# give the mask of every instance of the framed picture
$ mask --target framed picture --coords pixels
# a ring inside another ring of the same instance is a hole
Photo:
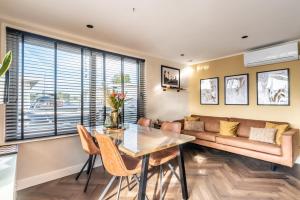
[[[225,98],[224,96],[225,105],[249,105],[249,74],[239,74],[241,75],[225,76],[224,79],[224,86]]]
[[[289,69],[283,69],[279,70],[276,70],[260,72],[257,72],[257,104],[260,105],[279,105],[286,106],[290,105],[290,95],[289,74]]]
[[[219,103],[219,79],[218,77],[214,77],[216,78],[202,79],[200,81],[200,104],[207,105],[218,105]]]
[[[180,69],[175,68],[161,65],[161,86],[164,87],[176,88],[180,88]]]

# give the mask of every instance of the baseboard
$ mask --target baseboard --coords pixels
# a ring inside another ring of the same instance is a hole
[[[85,164],[83,163],[81,164],[76,165],[61,169],[56,170],[42,174],[18,180],[17,179],[16,186],[16,191],[24,189],[37,185],[54,180],[60,178],[74,174],[79,172],[83,166]],[[98,167],[102,165],[102,163],[97,158],[97,160],[94,167]]]

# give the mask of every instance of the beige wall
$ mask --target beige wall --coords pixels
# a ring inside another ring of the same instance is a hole
[[[154,119],[159,118],[166,120],[170,120],[179,118],[188,113],[187,101],[188,102],[187,92],[182,92],[178,93],[173,91],[163,92],[160,87],[160,65],[167,65],[180,68],[181,64],[158,58],[151,57],[140,52],[130,50],[110,45],[96,41],[92,41],[87,38],[83,38],[56,30],[54,30],[34,24],[32,24],[18,20],[8,20],[0,19],[0,23],[6,23],[16,28],[24,29],[28,31],[53,37],[67,41],[101,49],[137,57],[144,58],[146,61],[146,88],[147,96],[146,113],[147,117]],[[78,165],[83,164],[87,156],[82,152],[79,137],[75,136],[71,137],[57,139],[25,143],[19,145],[18,163],[17,172],[17,180],[20,181],[28,179],[55,171],[69,168]],[[5,45],[5,41],[3,25],[1,27],[1,55],[4,55]],[[187,83],[186,78],[181,79],[184,87]],[[3,136],[3,130],[0,132]]]
[[[254,119],[269,120],[289,122],[294,128],[300,128],[300,118],[299,120],[300,112],[300,86],[299,82],[300,78],[300,61],[294,61],[250,68],[244,67],[242,54],[237,56],[235,56],[194,65],[193,68],[194,74],[190,77],[189,92],[189,107],[190,113],[214,116],[236,117]],[[290,68],[290,94],[291,106],[260,106],[256,105],[256,72],[277,69],[281,69],[284,68]],[[224,105],[224,76],[231,75],[241,74],[243,73],[249,73],[249,106],[242,106]],[[220,105],[200,105],[200,79],[210,78],[211,77],[219,77],[220,83],[220,93],[219,91],[220,99]]]

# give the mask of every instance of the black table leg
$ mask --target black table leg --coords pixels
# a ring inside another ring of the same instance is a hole
[[[184,161],[183,148],[181,144],[179,147],[179,152],[180,152],[178,156],[178,163],[180,174],[181,185],[182,193],[182,198],[185,200],[189,199],[188,198],[188,193],[186,179],[185,168]]]
[[[140,180],[139,187],[138,196],[138,200],[145,200],[146,192],[147,179],[148,169],[149,159],[149,155],[144,155],[143,157],[142,164],[142,168]]]

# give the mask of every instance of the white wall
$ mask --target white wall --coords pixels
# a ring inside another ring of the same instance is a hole
[[[14,19],[0,19],[1,27],[1,55],[5,54],[5,32],[3,24],[7,24],[15,28],[21,29],[39,34],[45,35],[67,41],[92,47],[128,55],[143,58],[147,61],[145,62],[146,70],[146,91],[147,95],[146,116],[153,119],[159,118],[165,120],[171,120],[180,118],[188,113],[188,109],[187,102],[188,102],[187,91],[180,92],[172,91],[163,92],[160,87],[160,66],[164,65],[176,67],[181,67],[181,64],[154,57],[148,56],[144,53],[110,45],[97,41],[93,41],[86,38],[79,37],[73,34],[63,32],[46,27]],[[21,189],[32,185],[77,172],[83,164],[87,158],[87,155],[83,153],[79,139],[77,136],[40,141],[30,142],[19,144],[19,149],[17,169],[17,180],[18,188]],[[183,72],[182,86],[186,88],[187,78]],[[3,130],[1,134],[3,135]]]

